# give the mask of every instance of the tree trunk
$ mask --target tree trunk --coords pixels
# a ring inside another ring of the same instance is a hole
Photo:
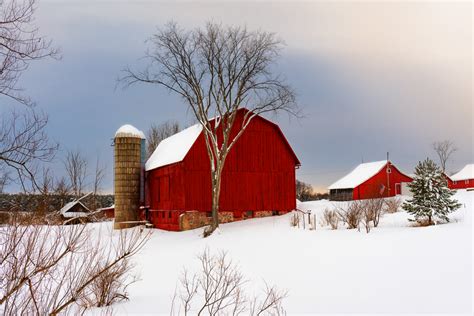
[[[212,205],[212,219],[211,223],[208,227],[204,232],[204,237],[210,236],[219,226],[219,216],[218,218],[219,210],[220,191],[221,183],[221,169],[219,165],[216,171],[211,173]]]

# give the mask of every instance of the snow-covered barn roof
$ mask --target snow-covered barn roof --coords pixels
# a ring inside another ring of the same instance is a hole
[[[182,161],[185,157],[200,134],[202,130],[202,124],[196,124],[161,141],[158,146],[145,164],[145,170],[150,170],[170,164]]]
[[[471,179],[474,179],[474,164],[469,164],[467,165],[457,173],[456,173],[449,177],[454,181],[459,181]]]
[[[183,161],[189,151],[203,130],[202,124],[196,124],[161,141],[158,146],[145,164],[145,170],[148,171],[171,164]],[[283,133],[278,125],[261,116],[256,115],[261,119],[267,122],[275,127],[277,131],[282,137],[282,139],[289,148],[291,153],[295,157],[296,166],[300,166],[300,163],[297,157]],[[237,111],[250,111],[246,108],[242,108]],[[209,120],[213,120],[216,118],[212,118]]]
[[[348,174],[331,185],[330,185],[328,189],[352,189],[356,187],[369,179],[380,171],[387,164],[387,160],[382,160],[384,161],[379,161],[367,163],[363,163],[359,165],[353,170]]]
[[[61,208],[60,213],[63,217],[82,217],[87,216],[87,213],[85,212],[74,212],[70,211],[74,206],[78,204],[82,206],[85,210],[89,211],[89,209],[81,202],[76,200],[76,201],[69,202],[67,203]]]

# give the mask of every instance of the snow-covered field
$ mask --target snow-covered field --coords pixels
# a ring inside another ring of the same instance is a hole
[[[130,287],[130,301],[115,305],[114,309],[117,314],[169,314],[171,302],[180,275],[184,267],[194,270],[198,263],[195,257],[207,247],[212,253],[223,249],[237,263],[254,288],[263,287],[263,280],[289,292],[283,304],[288,314],[343,313],[472,313],[472,219],[474,192],[459,191],[455,196],[463,205],[461,209],[451,215],[452,223],[428,227],[412,227],[405,212],[384,215],[379,226],[367,234],[363,231],[340,229],[336,231],[318,226],[316,231],[305,230],[289,227],[290,215],[250,220],[222,225],[219,232],[206,239],[201,238],[202,229],[178,233],[156,230],[145,248],[135,259],[141,280]],[[302,202],[298,207],[309,209],[316,213],[319,220],[324,209],[334,203],[327,201]]]

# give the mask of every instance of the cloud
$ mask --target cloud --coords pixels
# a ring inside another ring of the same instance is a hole
[[[384,159],[386,151],[405,169],[411,170],[417,161],[431,154],[431,141],[447,138],[454,140],[461,147],[451,168],[458,169],[473,158],[472,53],[471,3],[398,2],[268,3],[174,2],[42,1],[39,5],[37,22],[43,32],[62,48],[64,57],[61,62],[41,62],[33,65],[25,75],[21,84],[50,116],[49,133],[66,148],[81,148],[93,163],[98,151],[107,162],[109,174],[106,185],[110,191],[112,187],[112,150],[110,140],[117,127],[128,122],[144,130],[152,123],[175,119],[186,125],[192,118],[179,98],[162,89],[151,86],[138,86],[124,90],[114,88],[122,67],[136,64],[146,49],[145,41],[159,26],[173,19],[186,28],[198,27],[209,20],[277,33],[286,43],[279,67],[298,92],[298,99],[306,114],[306,119],[289,121],[284,117],[273,118],[280,124],[303,164],[297,175],[303,180],[324,188],[361,161]],[[62,169],[58,159],[57,170]]]

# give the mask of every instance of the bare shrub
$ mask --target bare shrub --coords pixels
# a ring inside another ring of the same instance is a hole
[[[363,208],[368,209],[370,210],[368,211],[371,215],[373,224],[374,227],[378,227],[378,225],[383,214],[384,210],[383,205],[384,207],[384,200],[380,198],[378,199],[374,199],[364,200],[363,204]]]
[[[361,221],[366,231],[366,233],[369,233],[371,229],[371,222],[373,223],[375,216],[374,211],[371,207],[367,207],[366,203],[363,203],[366,205],[363,205],[361,216]]]
[[[323,218],[323,225],[326,226],[330,226],[332,230],[337,230],[339,222],[339,217],[336,211],[334,210],[325,209],[324,211]]]
[[[346,224],[348,229],[355,229],[355,228],[359,229],[359,226],[361,219],[363,209],[362,208],[362,204],[358,201],[353,201],[349,202],[346,208],[340,206],[336,207],[336,211],[341,221]]]
[[[291,216],[290,219],[290,226],[293,227],[299,227],[300,225],[302,215],[299,212],[295,211],[294,211]]]
[[[104,270],[104,273],[100,274],[91,284],[90,289],[91,294],[90,297],[85,297],[85,301],[87,301],[87,305],[100,307],[109,306],[116,302],[128,300],[128,294],[127,290],[128,286],[135,282],[137,278],[133,278],[131,281],[127,280],[130,271],[132,267],[128,260],[122,260],[114,266],[109,269],[104,269],[105,268],[103,264],[99,265],[96,269],[96,273]]]
[[[94,306],[103,306],[125,298],[127,283],[124,278],[131,273],[129,261],[144,245],[150,236],[139,229],[124,231],[116,238],[110,234],[108,238],[94,235],[87,225],[55,226],[22,225],[16,221],[11,224],[0,229],[0,295],[1,313],[7,315],[20,314],[55,315],[71,312],[78,313]],[[104,279],[111,280],[111,275],[118,277],[118,282],[100,282]],[[110,292],[104,297],[99,294],[104,292],[103,286]]]
[[[384,211],[387,213],[394,213],[398,211],[402,204],[402,200],[401,199],[397,197],[395,197],[391,198],[385,199],[384,204]]]
[[[383,214],[383,207],[384,203],[383,199],[368,199],[364,200],[361,200],[350,202],[347,210],[342,209],[340,208],[338,213],[340,218],[347,224],[349,229],[352,228],[359,228],[359,224],[362,223],[367,233],[369,233],[372,226],[377,227]]]
[[[282,307],[282,300],[286,297],[286,293],[266,284],[263,293],[263,298],[255,297],[250,299],[245,295],[243,287],[246,281],[236,265],[228,258],[226,253],[222,252],[217,255],[211,255],[209,250],[205,250],[198,258],[200,262],[200,271],[192,276],[185,270],[180,280],[180,287],[176,292],[172,302],[171,315],[205,314],[212,315],[237,315],[241,314],[254,315],[282,315],[285,313]]]

